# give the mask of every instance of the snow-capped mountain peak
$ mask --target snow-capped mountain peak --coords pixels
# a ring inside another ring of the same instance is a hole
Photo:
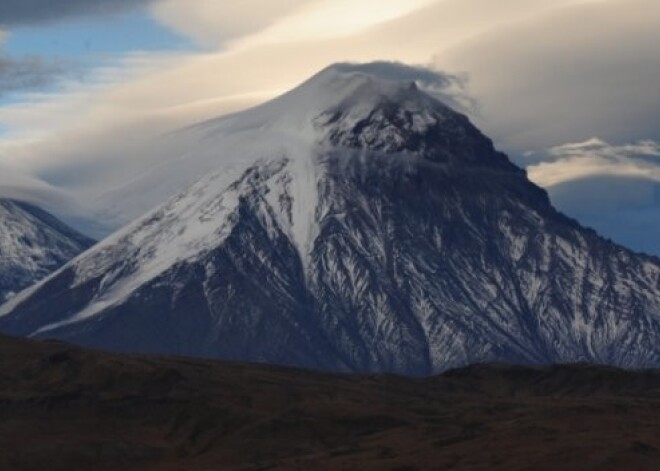
[[[466,118],[441,103],[439,90],[443,86],[433,83],[434,74],[396,64],[371,64],[337,64],[327,68],[289,92],[260,106],[228,116],[224,116],[171,133],[150,149],[143,168],[134,175],[98,197],[95,203],[105,220],[129,222],[135,219],[196,182],[201,178],[222,169],[225,178],[218,184],[227,186],[240,177],[246,167],[260,160],[285,156],[292,161],[309,161],[310,150],[325,142],[331,147],[342,145],[354,147],[368,146],[385,150],[399,146],[406,140],[419,147],[430,141],[424,137],[433,134],[439,127],[428,128],[437,122],[445,122],[446,141],[454,146],[465,146],[460,137],[472,140],[476,131]],[[357,137],[347,135],[363,120],[365,125]],[[403,115],[399,117],[391,112],[392,104],[398,104]],[[381,123],[388,133],[378,132]],[[475,151],[472,155],[481,155],[482,151]],[[481,135],[479,142],[487,142]],[[385,141],[379,143],[374,136]]]
[[[315,145],[327,136],[328,125],[335,124],[341,119],[343,127],[352,127],[373,114],[396,105],[404,111],[415,115],[417,126],[421,128],[421,120],[435,116],[455,113],[435,99],[418,89],[413,80],[401,81],[375,76],[357,66],[351,68],[342,64],[329,67],[293,90],[265,104],[243,112],[205,122],[187,129],[182,132],[197,132],[206,139],[214,140],[228,133],[233,135],[258,133],[261,141],[268,135],[289,137],[297,141]]]
[[[454,131],[460,126],[472,128],[467,119],[422,91],[410,80],[401,81],[378,77],[361,70],[359,66],[336,65],[328,68],[287,94],[257,108],[200,124],[181,131],[177,136],[187,143],[192,139],[204,143],[205,149],[196,156],[186,155],[184,161],[188,167],[205,167],[209,150],[213,151],[214,171],[155,211],[113,235],[76,263],[76,275],[73,287],[78,287],[103,272],[122,273],[119,284],[107,276],[103,284],[105,288],[96,301],[69,321],[84,319],[114,303],[120,302],[142,284],[158,276],[178,263],[193,260],[224,241],[222,236],[230,230],[242,199],[252,199],[259,193],[271,210],[274,223],[288,235],[300,254],[304,266],[308,266],[313,240],[318,232],[317,214],[318,180],[322,165],[321,155],[333,148],[367,149],[387,153],[416,151],[434,130],[443,129]],[[261,187],[255,190],[254,171],[273,177],[258,180]],[[132,259],[131,266],[114,267],[118,261]],[[418,148],[404,148],[413,141]],[[477,138],[489,142],[479,134]]]

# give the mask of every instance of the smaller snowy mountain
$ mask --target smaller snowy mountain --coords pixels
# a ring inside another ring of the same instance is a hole
[[[79,254],[93,245],[94,241],[68,227],[51,214],[30,204],[7,199],[0,199],[0,304],[15,294],[50,274]]]

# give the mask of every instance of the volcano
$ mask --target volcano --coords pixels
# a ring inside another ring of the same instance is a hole
[[[188,148],[178,161],[208,174],[189,187],[0,307],[0,331],[37,338],[52,338],[117,352],[170,354],[267,363],[333,371],[427,375],[474,363],[495,362],[530,364],[589,362],[632,368],[660,367],[660,261],[612,243],[555,210],[545,192],[528,180],[525,171],[515,166],[465,117],[412,81],[395,79],[368,66],[342,64],[329,67],[292,91],[257,108],[187,128],[169,136]],[[178,169],[166,161],[154,175]]]

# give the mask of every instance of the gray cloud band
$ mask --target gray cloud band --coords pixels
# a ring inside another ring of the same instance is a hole
[[[136,8],[153,3],[158,0],[28,0],[1,0],[0,5],[0,26],[5,28],[20,25],[52,22],[74,17],[93,15],[105,15]]]
[[[71,74],[74,71],[70,65],[60,61],[48,60],[35,56],[21,57],[15,58],[13,57],[0,55],[0,97],[8,93],[31,90],[50,85]]]

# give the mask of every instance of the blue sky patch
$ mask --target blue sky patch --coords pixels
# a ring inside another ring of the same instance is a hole
[[[14,55],[38,55],[46,57],[72,59],[94,63],[106,57],[133,51],[190,50],[194,48],[193,42],[175,33],[158,23],[145,12],[138,11],[116,16],[80,19],[46,25],[13,28],[5,46],[5,52]]]

